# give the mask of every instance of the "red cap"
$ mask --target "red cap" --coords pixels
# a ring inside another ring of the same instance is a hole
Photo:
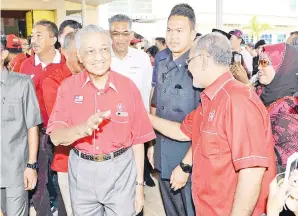
[[[6,48],[9,49],[19,49],[23,48],[21,46],[21,42],[19,38],[12,34],[6,36],[7,43]]]

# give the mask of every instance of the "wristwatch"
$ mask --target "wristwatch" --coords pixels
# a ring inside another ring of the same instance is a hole
[[[180,162],[180,166],[183,171],[183,172],[188,173],[192,173],[192,166],[187,164],[185,164],[182,162]]]
[[[38,167],[37,162],[33,163],[34,164],[27,163],[27,168],[34,169],[32,170],[37,170]]]

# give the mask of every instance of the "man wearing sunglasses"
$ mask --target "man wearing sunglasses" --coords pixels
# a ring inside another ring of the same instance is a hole
[[[197,39],[193,45],[189,54],[188,67],[193,77],[193,87],[205,89],[201,94],[201,103],[196,110],[187,115],[183,122],[165,120],[156,116],[149,115],[154,128],[162,134],[174,140],[185,141],[192,140],[193,157],[192,188],[192,193],[197,215],[261,216],[265,213],[270,181],[274,178],[276,171],[270,120],[265,107],[255,92],[246,85],[236,81],[229,71],[231,61],[232,51],[229,42],[226,37],[219,33],[211,33]]]

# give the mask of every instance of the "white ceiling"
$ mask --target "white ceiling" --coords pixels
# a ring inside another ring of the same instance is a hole
[[[95,6],[99,6],[98,5],[110,2],[112,2],[112,0],[85,0],[87,5]],[[77,3],[82,3],[82,0],[68,0],[66,1]]]

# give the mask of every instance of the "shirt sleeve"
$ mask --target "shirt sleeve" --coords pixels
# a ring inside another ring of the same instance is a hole
[[[227,102],[225,127],[228,141],[232,154],[232,158],[235,170],[238,171],[242,169],[256,167],[265,167],[267,168],[269,164],[268,159],[269,149],[271,144],[268,139],[268,129],[271,130],[269,126],[270,122],[269,118],[261,101],[257,101],[258,98],[254,100],[248,97],[242,96],[244,95],[240,95],[229,99],[229,101]]]
[[[186,116],[181,125],[180,128],[183,133],[191,139],[192,139],[193,125],[194,115],[195,117],[196,112],[199,112],[199,110],[197,111],[198,110],[194,110]]]
[[[24,114],[26,125],[28,129],[36,126],[42,123],[43,122],[42,119],[41,115],[38,101],[33,83],[31,79],[29,77],[27,80],[26,78],[26,83],[25,85],[23,98]]]
[[[56,101],[49,120],[47,129],[46,133],[49,134],[54,130],[58,128],[65,128],[69,126],[69,117],[67,109],[67,102],[65,94],[64,85],[63,83],[58,89]]]
[[[134,100],[134,111],[135,109],[134,115],[132,121],[132,125],[133,145],[138,144],[142,144],[146,142],[150,141],[156,138],[156,136],[153,129],[149,119],[148,114],[145,108],[139,91],[136,86],[132,83],[133,92]]]

